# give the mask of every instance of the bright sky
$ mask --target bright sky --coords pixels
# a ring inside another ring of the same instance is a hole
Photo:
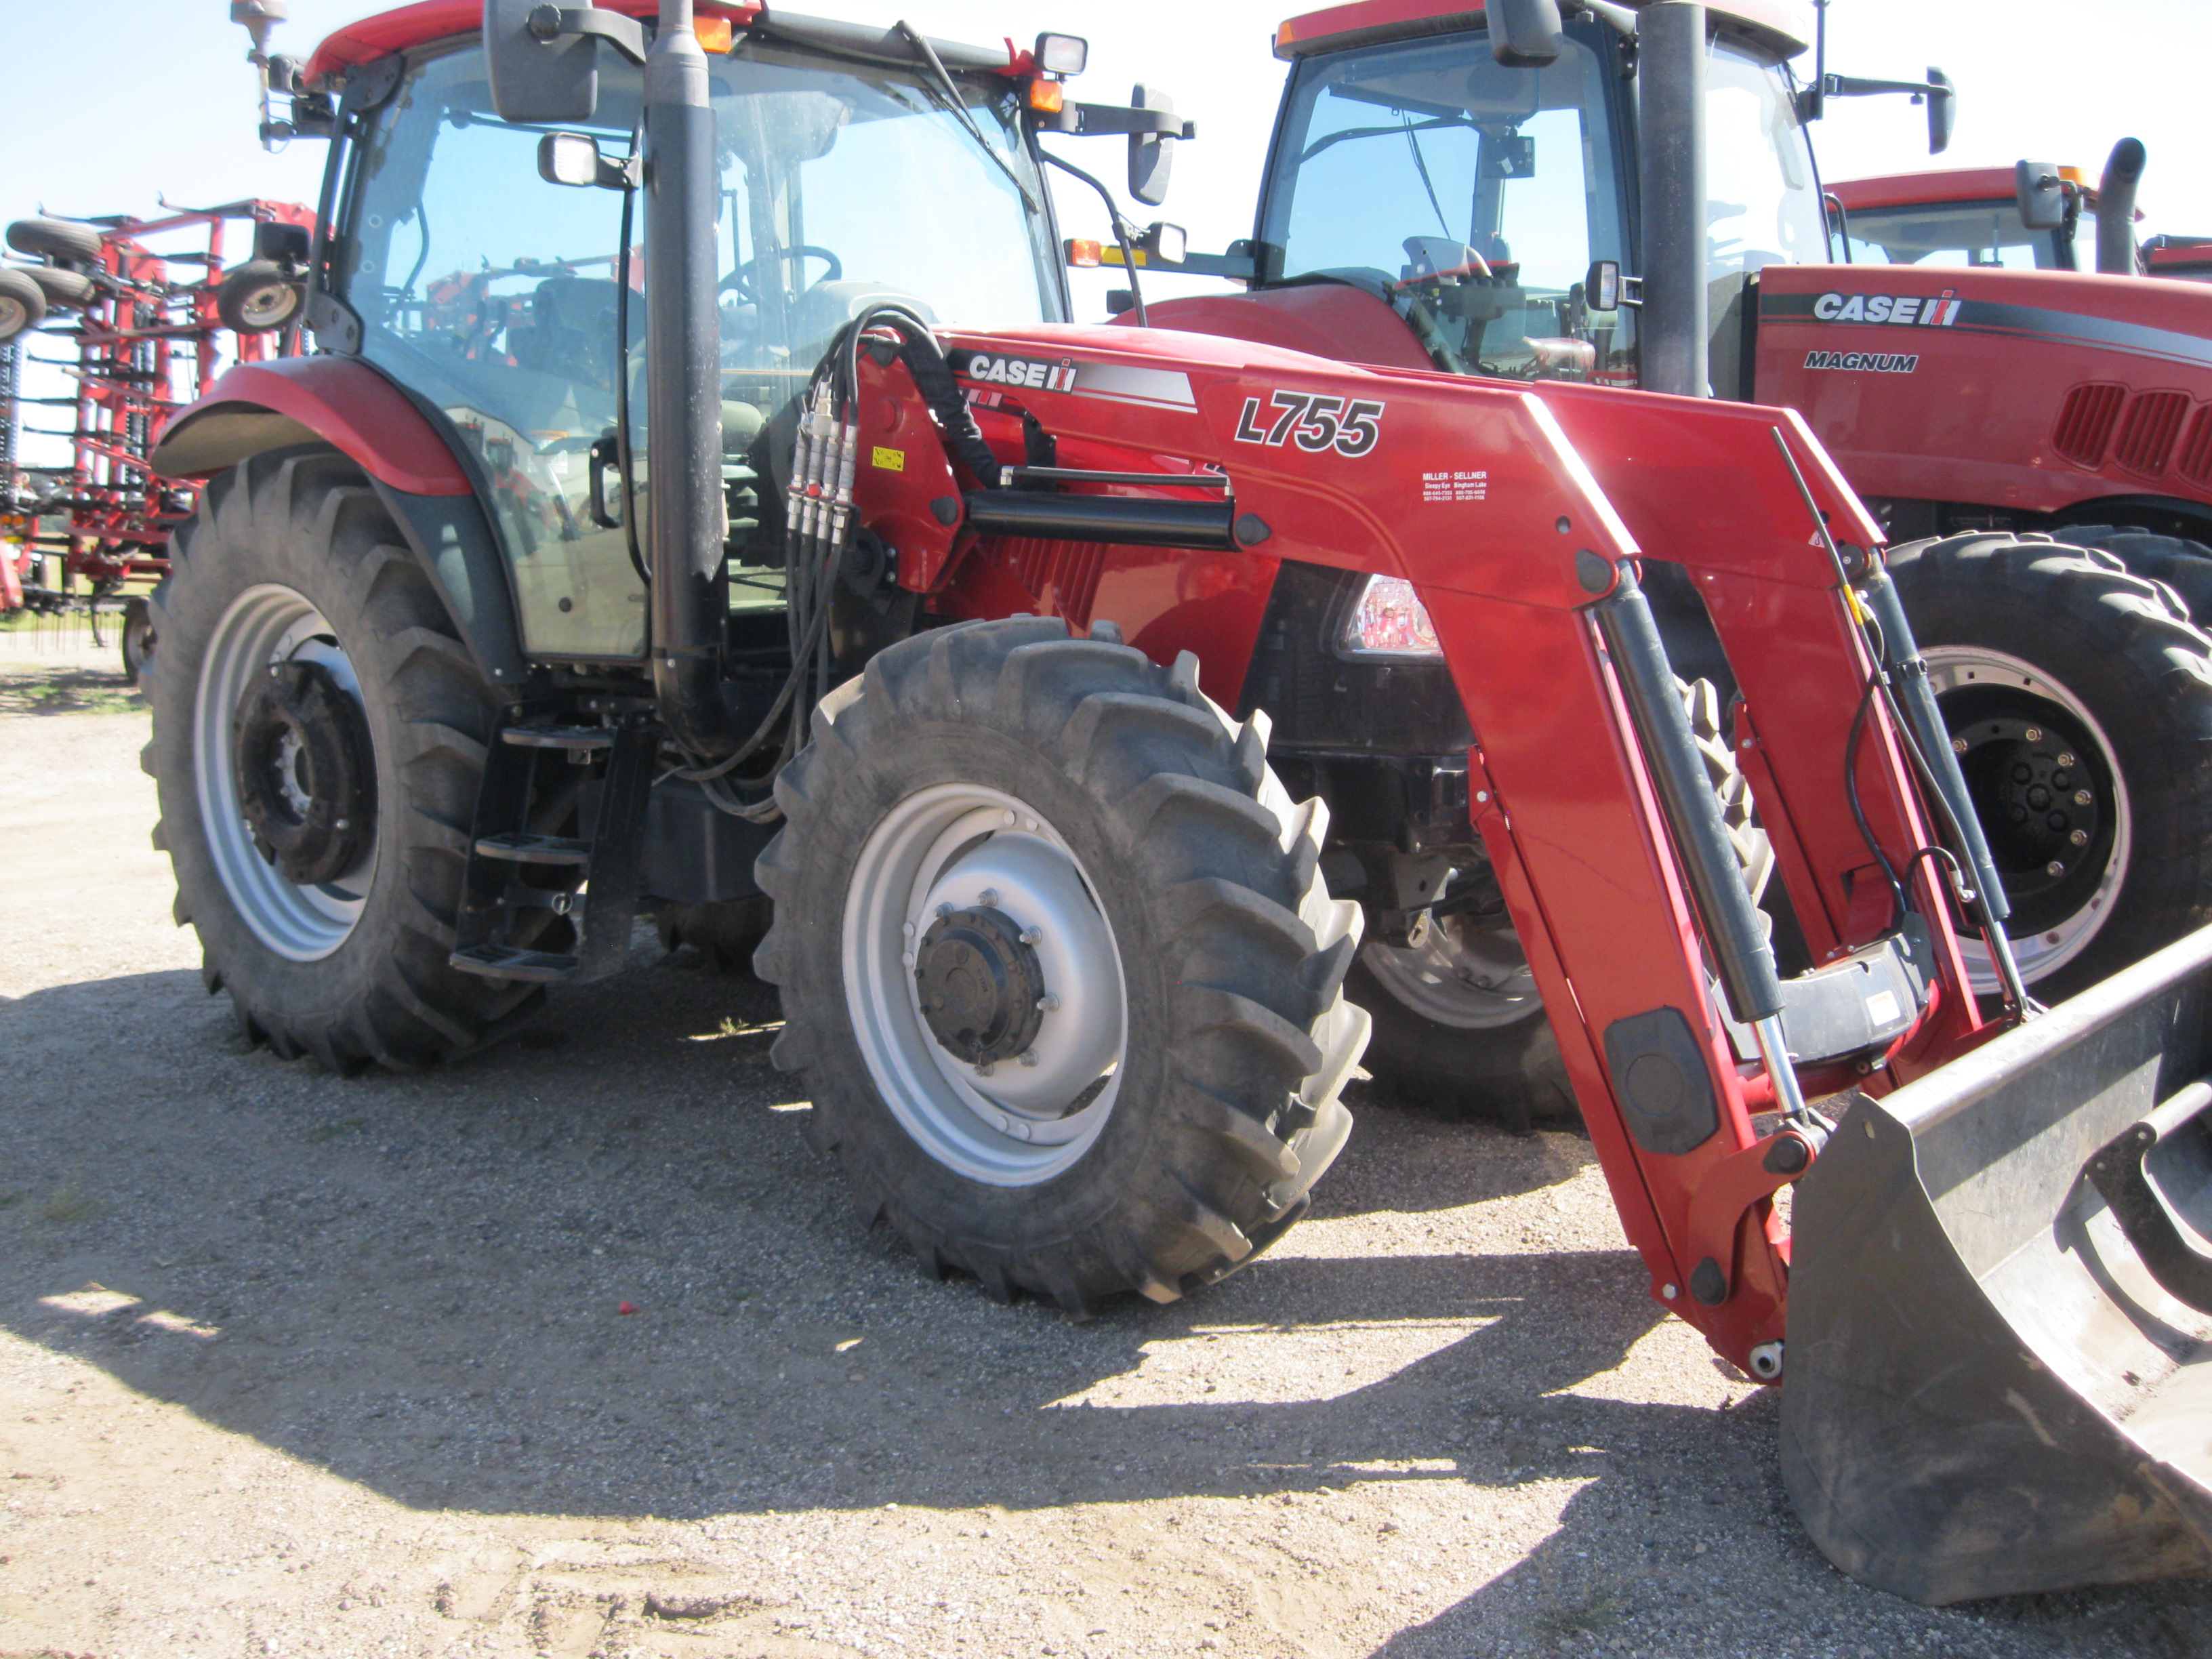
[[[2134,0],[2099,27],[2112,50],[2099,62],[2077,0],[1833,0],[1829,66],[1845,74],[1908,79],[1933,64],[1948,70],[1960,91],[1955,139],[1939,163],[1926,156],[1923,113],[1897,97],[1835,102],[1814,136],[1825,178],[2012,162],[2025,155],[2099,170],[2117,138],[2133,135],[2148,147],[2142,231],[2212,232],[2212,173],[2188,162],[2204,131],[2202,65],[2212,38],[2212,8],[2203,0]],[[245,31],[228,22],[226,0],[100,0],[94,33],[51,0],[0,0],[0,46],[12,70],[0,109],[0,223],[43,210],[75,216],[158,212],[160,198],[202,206],[252,195],[313,202],[325,147],[305,141],[273,157],[258,149]],[[1243,0],[1121,0],[1107,8],[1061,0],[805,0],[793,9],[888,24],[903,15],[939,38],[1026,42],[1045,28],[1089,34],[1091,64],[1074,94],[1094,101],[1122,101],[1138,80],[1167,88],[1200,125],[1200,140],[1182,148],[1164,215],[1188,227],[1193,248],[1215,250],[1250,232],[1255,195],[1284,71],[1268,50],[1282,9]],[[327,32],[379,8],[359,0],[294,0],[276,46],[304,57]],[[1104,234],[1103,213],[1089,191],[1055,174],[1063,230],[1077,236]],[[1057,148],[1111,183],[1121,177],[1117,142],[1056,140]],[[1108,279],[1092,275],[1078,281],[1078,315],[1099,317]],[[1185,278],[1148,283],[1148,295],[1217,286]]]

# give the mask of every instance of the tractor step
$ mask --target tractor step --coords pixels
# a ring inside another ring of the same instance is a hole
[[[457,949],[449,958],[450,965],[459,971],[492,978],[542,983],[562,982],[574,977],[580,963],[573,955],[547,952],[495,943],[484,943]]]
[[[519,747],[564,750],[572,754],[592,754],[611,750],[617,735],[612,728],[599,726],[546,725],[510,726],[501,733],[501,742]]]
[[[591,843],[580,839],[517,832],[508,832],[480,837],[475,843],[475,852],[485,858],[521,863],[568,866],[589,865],[591,854]]]
[[[617,726],[574,725],[541,709],[535,718],[504,728],[486,757],[451,965],[459,971],[495,979],[544,983],[595,981],[619,970],[627,958],[639,891],[646,818],[657,746],[656,731],[642,716],[630,715]],[[556,834],[575,825],[583,834]]]

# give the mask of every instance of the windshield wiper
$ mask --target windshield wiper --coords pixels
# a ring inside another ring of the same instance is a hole
[[[894,26],[909,42],[929,72],[930,78],[922,83],[933,101],[956,117],[1018,191],[1031,215],[1041,212],[1039,204],[1008,163],[988,142],[958,94],[958,90],[928,40],[903,19]]]

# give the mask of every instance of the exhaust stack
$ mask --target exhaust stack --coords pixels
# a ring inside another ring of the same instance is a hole
[[[1706,9],[1690,0],[1662,0],[1638,13],[1638,68],[1643,304],[1639,322],[1641,384],[1645,390],[1694,397],[1709,396],[1709,305],[1706,283],[1705,117]]]

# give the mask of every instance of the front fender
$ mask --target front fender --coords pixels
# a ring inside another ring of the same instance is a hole
[[[234,366],[219,379],[207,397],[181,410],[165,429],[149,459],[155,472],[172,478],[204,479],[258,453],[289,444],[327,442],[361,466],[436,587],[487,681],[500,688],[519,688],[527,678],[510,574],[470,470],[439,423],[392,381],[360,359],[324,355]]]

